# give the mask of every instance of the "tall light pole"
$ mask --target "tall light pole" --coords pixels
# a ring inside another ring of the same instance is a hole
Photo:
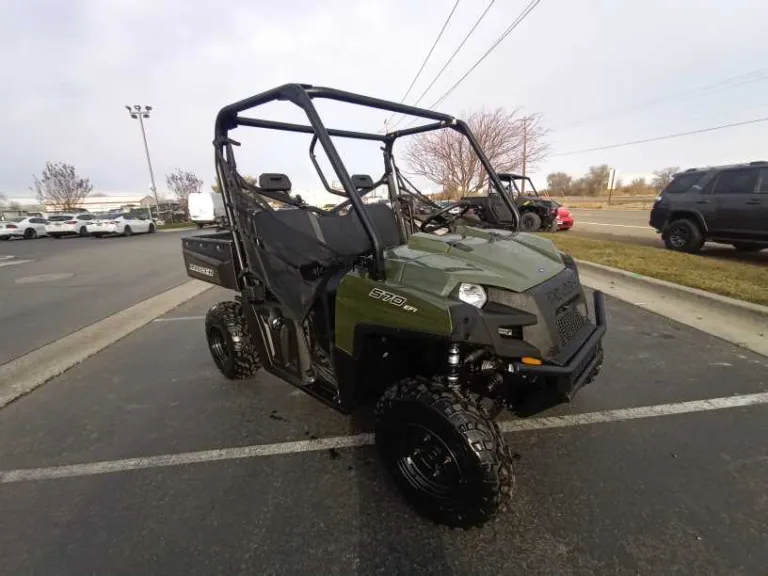
[[[152,165],[151,162],[143,119],[148,119],[152,110],[152,106],[145,106],[135,105],[133,106],[127,105],[125,106],[131,118],[139,120],[145,151],[147,161],[150,175],[152,189],[156,203],[157,215],[158,219],[160,216],[160,212],[159,203]]]

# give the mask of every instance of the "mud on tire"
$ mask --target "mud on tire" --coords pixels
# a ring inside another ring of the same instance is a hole
[[[215,304],[206,314],[205,323],[205,330],[210,352],[218,368],[228,379],[244,379],[253,375],[261,366],[261,362],[242,314],[241,306],[238,302],[227,301]]]
[[[511,499],[514,486],[513,458],[496,423],[485,417],[475,402],[457,390],[449,389],[441,383],[424,378],[408,378],[393,385],[385,392],[376,407],[376,444],[384,464],[408,501],[416,510],[432,520],[453,527],[468,528],[484,524],[498,512],[505,510]]]

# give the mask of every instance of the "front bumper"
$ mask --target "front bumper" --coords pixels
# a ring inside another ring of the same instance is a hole
[[[565,400],[571,400],[578,390],[595,376],[599,370],[603,360],[602,340],[607,330],[607,324],[603,294],[599,291],[595,291],[593,296],[595,319],[595,327],[592,333],[564,365],[553,365],[549,364],[535,365],[525,364],[519,361],[511,362],[508,367],[508,371],[519,375],[541,377],[554,379],[558,391]]]

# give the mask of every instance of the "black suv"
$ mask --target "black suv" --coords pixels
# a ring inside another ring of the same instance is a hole
[[[768,162],[761,161],[744,164],[690,169],[675,175],[656,200],[650,214],[650,225],[660,232],[668,249],[692,253],[699,251],[705,241],[710,241],[731,244],[739,251],[758,251],[768,247]]]

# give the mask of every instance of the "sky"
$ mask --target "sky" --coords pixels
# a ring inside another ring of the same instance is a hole
[[[103,193],[149,193],[149,178],[139,127],[123,108],[128,103],[154,106],[146,127],[159,193],[165,195],[165,175],[178,168],[195,172],[209,187],[214,175],[212,139],[215,115],[222,106],[284,83],[297,82],[328,86],[400,101],[456,0],[281,0],[185,0],[0,0],[0,61],[4,78],[0,92],[0,192],[10,197],[31,196],[30,182],[49,160],[71,163]],[[768,2],[757,0],[653,0],[544,0],[437,109],[461,117],[480,109],[502,108],[542,114],[551,149],[549,157],[531,169],[535,184],[542,186],[549,172],[562,171],[579,177],[592,165],[609,164],[624,181],[666,166],[684,167],[768,159],[768,122],[645,144],[577,154],[581,150],[764,117],[768,118]],[[282,172],[289,175],[296,189],[311,198],[320,185],[307,156],[308,137],[241,128],[231,134],[244,144],[238,151],[242,173]],[[526,6],[527,0],[496,0],[481,25],[419,105],[430,107],[483,53]],[[462,0],[407,102],[412,104],[465,36],[489,0]],[[328,126],[379,131],[388,115],[326,104],[318,108]],[[339,149],[351,172],[380,175],[383,161],[375,143],[343,143]],[[262,117],[300,122],[297,110],[287,103],[265,107]]]

